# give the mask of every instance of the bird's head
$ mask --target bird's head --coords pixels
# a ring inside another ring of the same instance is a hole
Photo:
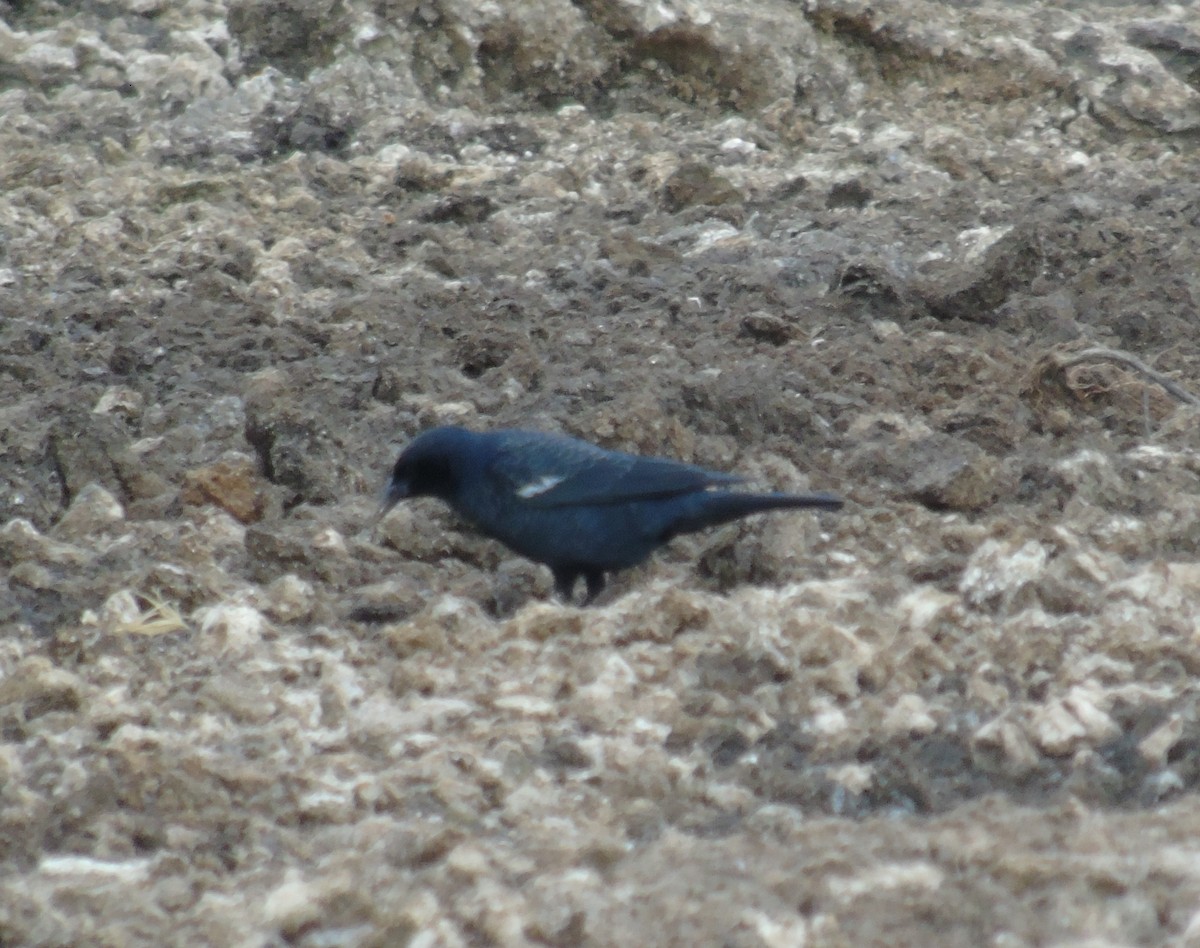
[[[442,427],[426,431],[417,436],[402,452],[395,463],[389,480],[384,490],[376,521],[402,500],[414,497],[431,496],[448,501],[452,500],[458,485],[461,466],[467,459],[474,435],[464,429],[455,427]]]

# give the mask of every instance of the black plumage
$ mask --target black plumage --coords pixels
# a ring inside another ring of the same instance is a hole
[[[768,510],[791,508],[841,509],[844,501],[834,493],[754,493],[729,489],[743,478],[672,460],[610,451],[571,437],[511,429],[479,433],[456,427],[441,427],[420,433],[400,454],[385,490],[381,515],[404,498],[430,496],[440,499],[484,533],[518,553],[551,568],[559,595],[569,600],[579,576],[585,578],[588,603],[604,589],[606,573],[637,565],[672,537]]]

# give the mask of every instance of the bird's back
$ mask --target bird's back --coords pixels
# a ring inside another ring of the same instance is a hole
[[[574,438],[519,430],[501,430],[484,434],[478,460],[461,486],[454,507],[484,530],[525,556],[553,567],[564,564],[607,570],[621,569],[639,563],[675,531],[671,528],[681,515],[692,513],[696,503],[687,498],[707,492],[710,487],[735,483],[738,477],[671,460],[608,451]]]

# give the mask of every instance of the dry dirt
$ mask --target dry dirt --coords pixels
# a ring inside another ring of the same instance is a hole
[[[0,945],[737,945],[1200,945],[1200,381],[1200,16],[1191,4],[785,0],[195,0],[9,1],[0,16]],[[553,601],[548,573],[463,528],[433,502],[414,502],[367,530],[390,460],[415,431],[445,423],[529,426],[733,470],[769,486],[841,490],[850,501],[841,515],[774,515],[676,542],[585,611]]]

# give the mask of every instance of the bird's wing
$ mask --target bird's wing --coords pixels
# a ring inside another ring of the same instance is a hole
[[[702,490],[710,486],[740,482],[743,478],[671,460],[608,451],[575,439],[543,436],[528,440],[514,438],[497,453],[493,470],[520,499],[531,506],[554,507],[593,504],[606,504],[665,497]]]

